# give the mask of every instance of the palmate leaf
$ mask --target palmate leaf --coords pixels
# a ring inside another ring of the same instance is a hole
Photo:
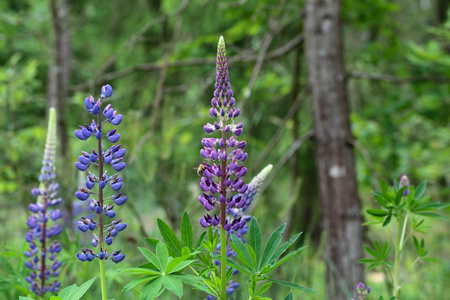
[[[240,239],[233,234],[231,234],[232,245],[234,245],[233,249],[235,250],[238,255],[238,258],[240,258],[241,262],[245,264],[248,268],[254,272],[256,271],[256,267],[254,261],[252,259],[247,247],[246,246]]]
[[[282,224],[271,234],[267,243],[264,249],[264,251],[259,268],[259,269],[263,269],[270,261],[278,246],[281,241],[282,238],[281,233],[285,231],[286,224]]]
[[[183,245],[184,246],[188,247],[189,250],[191,250],[193,246],[193,234],[192,225],[190,221],[189,215],[185,211],[182,218],[181,227],[181,238]]]
[[[418,186],[415,191],[414,199],[416,200],[420,199],[423,195],[426,189],[426,186],[427,182],[426,181],[422,181]]]
[[[283,286],[300,290],[311,293],[315,294],[319,294],[318,293],[308,288],[304,287],[292,282],[286,281],[278,280],[271,278],[267,278],[267,280],[268,280],[279,285]]]
[[[145,282],[149,282],[159,277],[159,275],[157,276],[147,276],[140,278],[134,280],[127,284],[122,290],[123,291],[127,291],[131,289],[137,285],[141,284]]]
[[[183,294],[183,284],[181,280],[180,279],[170,275],[166,275],[161,278],[163,278],[162,282],[165,288],[168,290],[172,291],[180,300]]]
[[[161,291],[162,283],[162,279],[163,278],[159,277],[158,278],[150,282],[143,288],[141,292],[140,299],[145,300],[152,300],[156,298],[164,289],[164,287]]]
[[[166,270],[168,263],[169,257],[168,250],[165,244],[163,243],[158,243],[157,247],[156,248],[156,255],[161,267],[161,270],[164,271]]]
[[[147,249],[146,248],[138,247],[139,251],[143,254],[148,261],[157,267],[157,269],[161,272],[165,271],[164,270],[162,267],[158,258],[154,253]],[[161,244],[163,243],[159,243],[158,245]]]
[[[257,264],[258,266],[261,258],[262,246],[262,237],[261,230],[259,224],[256,219],[256,218],[253,217],[250,224],[249,231],[249,243],[250,245],[253,249],[255,253],[256,257]]]
[[[181,253],[182,249],[181,244],[174,232],[164,221],[158,218],[157,221],[158,227],[161,234],[170,252],[171,251],[175,256],[179,256],[183,255]]]
[[[74,284],[64,289],[59,293],[58,297],[59,297],[63,300],[79,300],[87,291],[93,283],[94,282],[96,278],[92,278],[78,287],[76,284]]]

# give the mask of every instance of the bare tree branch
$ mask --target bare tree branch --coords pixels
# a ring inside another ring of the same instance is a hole
[[[269,143],[264,150],[263,154],[261,155],[255,163],[252,169],[254,173],[255,172],[260,169],[260,166],[278,142],[284,129],[286,124],[293,116],[297,111],[300,106],[301,105],[305,95],[305,91],[302,91],[297,97],[295,101],[283,119],[277,130],[273,136]]]
[[[137,71],[142,71],[149,72],[162,69],[165,65],[161,63],[145,63],[143,64],[139,64],[126,69],[101,75],[94,79],[91,79],[85,82],[72,86],[70,90],[77,91],[82,90],[101,81],[107,81],[128,76]],[[297,36],[282,46],[267,54],[266,56],[266,60],[275,59],[284,56],[296,47],[300,43],[303,41],[303,34],[298,34]],[[215,64],[216,60],[214,56],[210,58],[196,58],[169,62],[167,65],[168,68],[179,68],[210,64]],[[233,56],[228,60],[228,65],[239,63],[256,61],[259,55],[244,53]]]
[[[263,194],[265,190],[270,184],[276,176],[281,169],[298,149],[299,149],[302,144],[309,139],[314,136],[314,134],[312,130],[305,134],[300,138],[294,142],[285,154],[278,162],[275,166],[258,193]],[[257,205],[256,204],[258,198],[256,198],[251,206],[249,210],[249,215]]]
[[[175,45],[179,38],[182,26],[183,20],[183,16],[184,8],[183,10],[179,10],[179,12],[177,15],[177,22],[170,42],[164,55],[164,63],[160,73],[154,101],[150,103],[154,106],[153,107],[151,119],[152,124],[151,125],[152,133],[154,130],[157,123],[158,125],[158,115],[160,103],[162,102],[163,92],[164,86],[166,79],[170,55],[172,54],[175,47]],[[185,0],[185,8],[187,7],[189,0]],[[143,109],[146,111],[146,108]]]
[[[375,81],[381,81],[398,84],[404,84],[418,82],[424,82],[428,81],[437,83],[442,84],[446,84],[450,83],[450,78],[442,77],[426,76],[404,77],[397,77],[392,75],[382,74],[378,74],[370,73],[359,71],[350,71],[347,76],[351,79],[353,78],[358,79],[367,79]]]

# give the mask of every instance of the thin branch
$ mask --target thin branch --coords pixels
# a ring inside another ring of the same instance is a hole
[[[155,129],[157,123],[158,125],[158,115],[160,103],[162,102],[163,93],[164,85],[166,80],[168,67],[169,59],[174,50],[177,41],[180,35],[181,30],[183,21],[183,14],[184,10],[180,10],[177,16],[177,22],[170,42],[164,56],[164,64],[161,70],[156,91],[155,98],[152,103],[153,107],[151,118],[152,123],[151,125],[152,133]],[[185,0],[185,7],[187,7],[189,0]],[[143,109],[146,111],[146,108]]]
[[[152,27],[167,20],[168,19],[174,16],[177,16],[183,12],[186,8],[190,0],[185,0],[178,9],[172,12],[158,16],[147,23],[140,29],[135,33],[131,35],[129,39],[125,41],[113,55],[109,58],[107,60],[103,65],[98,71],[96,75],[100,76],[112,65],[116,62],[120,55],[128,49],[133,49],[141,37]]]
[[[281,158],[273,169],[269,176],[266,180],[264,184],[261,188],[259,192],[259,194],[263,194],[265,190],[273,180],[281,169],[287,162],[296,152],[304,142],[314,136],[314,134],[312,130],[305,134],[300,138],[294,142],[282,158]],[[257,197],[254,201],[255,203],[251,206],[249,210],[249,214],[252,214],[251,213],[256,206],[256,201],[257,203],[258,199]]]
[[[149,72],[159,70],[164,67],[164,63],[145,63],[143,64],[139,64],[126,69],[101,75],[94,79],[89,80],[71,87],[71,91],[77,91],[82,90],[101,81],[107,81],[128,76],[137,71],[142,71]],[[287,43],[266,55],[266,60],[276,59],[285,55],[295,48],[300,43],[303,41],[303,34],[299,34]],[[168,68],[179,68],[195,66],[208,64],[212,65],[216,63],[215,57],[209,58],[196,58],[169,62],[167,65]],[[252,62],[257,61],[258,55],[245,53],[230,57],[228,60],[228,65],[246,62]]]
[[[278,142],[284,129],[286,124],[293,116],[295,114],[302,103],[305,93],[303,90],[297,97],[295,101],[283,119],[277,130],[264,150],[263,154],[261,155],[253,166],[253,173],[260,169],[260,166]]]
[[[353,71],[348,73],[348,78],[363,79],[367,79],[375,81],[380,81],[398,84],[404,84],[418,82],[423,82],[428,81],[437,83],[442,84],[446,84],[450,83],[450,78],[442,77],[426,76],[404,77],[397,77],[392,75],[382,74],[377,74],[358,71]]]

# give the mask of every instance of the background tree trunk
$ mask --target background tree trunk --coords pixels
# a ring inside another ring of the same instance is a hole
[[[363,266],[355,262],[363,256],[360,202],[358,198],[353,149],[351,145],[352,138],[349,117],[349,113],[346,89],[344,60],[343,60],[340,21],[340,0],[307,0],[305,6],[306,19],[305,28],[306,55],[308,67],[308,78],[313,104],[315,124],[316,157],[319,179],[320,194],[323,211],[322,227],[326,234],[326,244],[324,256],[327,267],[327,299],[343,300],[350,299],[357,283],[364,280],[363,273]]]

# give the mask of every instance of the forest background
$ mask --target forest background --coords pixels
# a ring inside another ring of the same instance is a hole
[[[31,187],[36,186],[45,142],[47,108],[54,105],[58,111],[58,148],[57,177],[62,187],[59,193],[68,212],[73,212],[74,193],[78,185],[78,171],[72,166],[84,145],[76,140],[72,132],[89,118],[84,110],[84,96],[91,94],[97,96],[100,87],[108,82],[114,89],[114,107],[124,115],[121,143],[128,149],[124,179],[128,203],[122,213],[130,228],[118,241],[127,252],[126,266],[136,266],[142,260],[135,246],[146,246],[142,236],[156,236],[156,217],[163,218],[177,229],[185,209],[197,220],[204,212],[197,200],[199,178],[194,169],[202,162],[199,152],[213,90],[215,56],[218,37],[223,35],[227,44],[231,83],[240,108],[249,157],[247,181],[269,163],[274,168],[251,211],[266,231],[286,221],[289,234],[304,231],[302,242],[309,246],[292,266],[283,269],[278,278],[292,279],[319,292],[321,296],[298,294],[294,299],[324,299],[326,282],[323,233],[320,226],[322,218],[313,136],[313,108],[309,92],[303,30],[305,14],[303,1],[246,0],[234,1],[190,0],[122,1],[118,0],[78,1],[63,0],[57,1],[8,0],[0,2],[0,190],[0,247],[2,251],[23,251]],[[379,180],[390,182],[407,173],[414,185],[427,179],[430,194],[435,201],[448,202],[450,191],[450,137],[449,130],[450,102],[450,23],[447,12],[450,1],[440,0],[344,0],[341,4],[344,57],[359,199],[364,209],[376,207],[372,190],[380,190]],[[425,265],[408,279],[404,294],[407,299],[444,299],[450,292],[446,279],[450,277],[448,221],[433,220],[427,242],[430,255],[443,259],[441,265]],[[69,265],[63,284],[89,280],[93,267],[74,262]],[[111,265],[108,269],[109,285],[117,299],[125,299],[130,296],[119,292],[128,279],[115,273],[118,267]],[[366,273],[366,280],[376,297],[386,292],[382,272]],[[363,243],[370,244],[374,238],[383,239],[384,231],[366,231]],[[5,284],[0,291],[18,298]],[[10,276],[3,263],[0,269],[1,277]],[[274,290],[272,297],[276,299],[281,290]]]

